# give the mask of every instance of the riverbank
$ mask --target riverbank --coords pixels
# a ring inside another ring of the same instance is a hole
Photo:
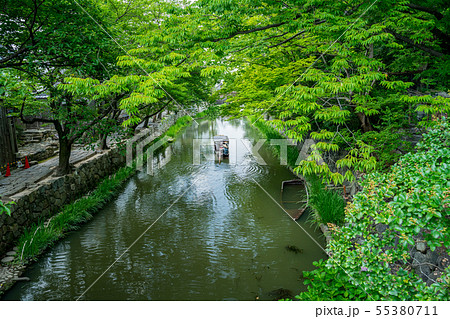
[[[16,243],[15,248],[2,260],[6,267],[0,267],[0,296],[18,280],[27,280],[20,277],[26,266],[34,261],[49,247],[75,229],[82,223],[86,222],[107,203],[119,192],[123,183],[136,173],[136,164],[134,160],[132,165],[119,168],[116,172],[108,176],[101,181],[96,189],[88,194],[64,206],[60,212],[46,220],[42,219],[25,228],[22,234]],[[177,118],[173,125],[163,128],[161,135],[145,146],[149,147],[165,136],[171,137],[172,141],[182,129],[191,124],[193,119],[189,116],[183,116]],[[115,162],[123,166],[125,162],[124,150],[118,145],[108,152],[115,154],[120,154],[120,158]],[[81,175],[82,178],[88,178],[91,176],[98,175],[99,166],[97,162],[95,165],[89,165],[97,172],[92,172],[92,175],[84,174],[78,170],[72,175]],[[13,210],[12,216],[18,211]],[[62,177],[64,182],[66,177]],[[119,143],[123,145],[127,143]]]
[[[450,191],[448,182],[450,174],[449,123],[444,120],[436,123],[425,135],[414,151],[405,155],[385,173],[377,172],[369,174],[362,183],[363,190],[356,195],[353,202],[347,207],[344,226],[333,228],[333,239],[328,260],[315,263],[316,270],[304,273],[309,289],[297,297],[302,300],[382,300],[387,301],[450,300],[450,235],[448,231],[449,223]]]
[[[81,300],[272,300],[280,298],[277,293],[288,290],[294,293],[303,286],[299,279],[303,271],[312,269],[313,262],[327,257],[317,244],[324,247],[325,241],[320,231],[302,219],[298,222],[307,232],[300,231],[299,226],[291,221],[279,207],[277,201],[282,181],[296,178],[289,169],[272,156],[267,144],[260,149],[267,165],[261,165],[243,142],[231,148],[230,161],[214,161],[212,147],[203,147],[200,164],[193,164],[193,143],[199,139],[224,134],[232,140],[260,139],[259,133],[244,120],[227,121],[218,119],[214,121],[205,120],[189,126],[164,150],[160,150],[155,158],[153,176],[141,171],[129,179],[115,198],[105,205],[92,220],[59,241],[44,253],[23,275],[30,278],[30,282],[18,282],[0,300],[74,300],[82,296]],[[106,268],[106,274],[84,294]]]
[[[448,234],[448,177],[449,171],[448,130],[449,124],[444,122],[436,124],[435,129],[425,134],[423,141],[419,143],[415,152],[406,154],[391,169],[389,173],[376,172],[368,175],[362,183],[363,189],[355,195],[354,201],[347,204],[345,217],[341,225],[333,225],[329,228],[322,224],[320,229],[329,233],[330,242],[327,238],[330,256],[328,260],[315,262],[316,269],[304,273],[308,290],[299,294],[296,298],[302,300],[449,300],[450,258],[450,242]],[[269,125],[261,121],[258,125],[265,131]],[[330,290],[330,285],[336,288]],[[325,195],[324,203],[328,200]],[[368,283],[367,278],[372,278]]]
[[[300,152],[297,146],[287,145],[287,166],[291,171],[295,175],[306,182],[308,189],[309,198],[307,206],[312,209],[314,218],[313,222],[318,226],[326,238],[328,244],[331,239],[331,233],[328,226],[330,224],[342,224],[344,217],[344,212],[345,202],[342,195],[333,190],[326,188],[317,176],[301,176],[294,170],[297,165],[296,163],[299,156]],[[248,120],[261,134],[266,140],[277,139],[286,139],[286,137],[279,132],[273,127],[268,125],[266,121],[260,120],[255,116],[247,118]],[[280,149],[271,145],[272,151],[276,157],[280,158]]]

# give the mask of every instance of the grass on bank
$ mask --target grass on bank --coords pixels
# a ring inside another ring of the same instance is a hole
[[[185,127],[189,125],[193,120],[193,119],[191,116],[187,115],[177,119],[176,123],[169,128],[163,136],[165,135],[173,138],[174,137]]]
[[[27,261],[34,260],[46,249],[62,238],[69,232],[78,229],[79,225],[91,219],[94,213],[98,212],[107,203],[115,196],[125,181],[135,174],[135,164],[131,167],[122,167],[114,174],[102,180],[96,189],[85,196],[63,207],[62,211],[48,220],[42,220],[26,229],[18,241],[17,246],[19,250],[17,255],[19,259],[15,262],[23,263]],[[192,122],[191,116],[183,116],[178,119],[175,124],[168,129],[163,135],[152,142],[154,143],[165,135],[173,137]]]
[[[312,208],[315,214],[314,223],[322,224],[332,223],[340,226],[344,220],[345,215],[344,210],[346,203],[342,196],[337,192],[327,188],[317,176],[313,175],[304,177],[308,185],[310,194],[309,203],[310,208]],[[285,139],[285,137],[273,127],[267,124],[267,122],[262,120],[257,120],[257,117],[249,117],[249,121],[254,125],[267,140],[276,139]],[[290,168],[293,169],[297,166],[296,162],[300,152],[296,146],[288,146],[287,151],[287,163]],[[278,147],[271,146],[273,152],[278,158],[280,155],[280,148]]]
[[[273,127],[269,125],[263,120],[257,120],[257,117],[251,116],[253,117],[249,117],[250,122],[257,128],[268,141],[275,139],[284,139],[286,138]],[[287,148],[287,163],[292,169],[296,167],[296,162],[299,156],[299,152],[296,146],[288,145]],[[280,157],[280,146],[271,146],[272,151],[276,157]]]
[[[91,219],[95,213],[101,209],[117,192],[122,184],[135,173],[135,167],[122,167],[114,174],[104,179],[95,190],[85,197],[79,199],[70,204],[64,206],[62,212],[54,216],[47,221],[42,220],[25,231],[18,241],[17,247],[19,248],[17,255],[21,257],[19,261],[33,260],[48,247],[53,245],[57,241],[66,235],[66,233],[77,229],[79,225]]]
[[[345,209],[346,203],[343,197],[336,191],[326,188],[317,176],[308,176],[307,180],[311,194],[310,199],[310,207],[313,208],[315,215],[316,222],[326,224],[330,223],[338,225],[342,225],[345,217]]]

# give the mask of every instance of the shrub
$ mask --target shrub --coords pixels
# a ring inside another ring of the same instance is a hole
[[[417,145],[416,153],[409,153],[402,157],[398,163],[392,167],[389,173],[372,173],[362,182],[363,190],[355,195],[354,202],[346,207],[345,226],[333,228],[333,239],[329,245],[330,258],[326,261],[321,261],[315,264],[317,268],[310,272],[305,272],[307,291],[299,294],[297,299],[308,300],[340,300],[344,299],[357,300],[450,300],[450,268],[446,269],[441,277],[429,286],[411,269],[409,252],[415,241],[415,237],[422,233],[430,250],[434,251],[438,247],[449,252],[450,242],[450,209],[450,150],[449,146],[450,126],[445,120],[425,135],[423,141]],[[381,234],[376,228],[377,224],[386,225],[387,229]],[[337,273],[340,279],[336,282]]]

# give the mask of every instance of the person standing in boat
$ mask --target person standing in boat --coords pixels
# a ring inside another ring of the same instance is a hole
[[[229,148],[228,141],[224,141],[223,144],[223,154],[224,156],[228,156],[229,154]]]

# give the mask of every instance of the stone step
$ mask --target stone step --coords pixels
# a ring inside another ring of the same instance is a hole
[[[1,261],[2,263],[6,263],[11,262],[14,260],[14,257],[8,256],[9,257],[4,257]]]
[[[43,136],[43,134],[41,133],[33,133],[25,132],[21,134],[23,135],[22,136],[26,138],[42,138]]]

